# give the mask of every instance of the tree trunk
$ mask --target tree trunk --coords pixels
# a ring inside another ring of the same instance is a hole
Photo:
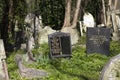
[[[13,0],[9,0],[9,11],[8,16],[9,20],[8,25],[8,34],[11,34],[12,29],[13,17]]]
[[[76,9],[74,15],[73,21],[71,27],[74,27],[72,28],[76,27],[76,26],[78,19],[79,12],[81,3],[81,0],[77,0],[76,7]]]
[[[103,11],[104,21],[105,26],[106,24],[106,13],[105,10],[106,12],[105,6],[105,2],[106,1],[102,0]]]
[[[118,8],[117,7],[118,0],[115,0],[114,9]]]
[[[108,26],[112,25],[111,24],[110,14],[107,14],[107,18],[106,25]],[[109,0],[108,3],[108,8],[107,12],[110,12],[111,10],[111,2],[112,4],[111,0]]]
[[[67,27],[71,26],[70,25],[71,16],[70,18],[71,9],[71,0],[66,0],[65,13],[64,23],[62,28]]]
[[[68,2],[66,6],[65,15],[64,24],[61,30],[61,31],[66,33],[70,33],[71,37],[71,43],[72,45],[77,43],[79,39],[79,36],[77,30],[78,29],[74,29],[76,26],[79,12],[80,8],[81,0],[77,0],[76,6],[73,19],[72,25],[70,24],[71,14],[70,16],[71,10],[71,0],[66,0],[66,2]]]

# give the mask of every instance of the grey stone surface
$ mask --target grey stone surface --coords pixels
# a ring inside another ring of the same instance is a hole
[[[41,78],[46,77],[48,75],[46,71],[32,68],[26,68],[23,63],[22,57],[23,56],[18,54],[15,56],[15,60],[19,69],[19,72],[20,76],[28,79]]]
[[[6,57],[4,46],[3,40],[1,38],[0,41],[0,80],[4,80],[2,79],[5,78],[5,75],[3,66],[2,59],[5,59]]]
[[[56,31],[51,28],[52,27],[46,26],[42,29],[41,30],[39,34],[38,43],[41,44],[48,42],[48,35],[53,33],[56,32]]]
[[[101,73],[99,80],[120,80],[120,54],[116,56],[110,59],[110,60],[104,67]]]
[[[61,32],[70,33],[71,39],[71,45],[78,43],[79,37],[77,29],[73,29],[72,27],[64,27],[61,31]]]
[[[4,80],[2,79],[5,78],[5,74],[3,68],[2,61],[0,61],[0,80]]]
[[[0,41],[0,59],[5,59],[6,57],[4,46],[3,40],[1,38]]]
[[[5,77],[4,79],[3,75],[0,74],[0,80],[5,80]]]

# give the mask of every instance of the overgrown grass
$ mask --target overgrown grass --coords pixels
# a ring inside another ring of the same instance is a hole
[[[33,67],[39,69],[43,69],[50,73],[47,77],[43,78],[43,80],[98,80],[102,69],[105,64],[107,63],[110,58],[120,53],[120,44],[119,42],[115,42],[111,41],[110,50],[110,55],[108,56],[100,54],[94,53],[96,54],[91,54],[86,56],[86,52],[85,54],[86,49],[85,48],[78,45],[76,45],[74,49],[72,51],[72,58],[63,58],[53,59],[49,59],[49,49],[48,44],[45,44],[41,45],[41,48],[36,48],[38,49],[33,50],[34,56],[35,54],[37,59],[38,59],[36,63],[30,64],[26,66],[31,67]],[[7,58],[7,62],[9,74],[11,80],[26,80],[28,79],[21,78],[18,73],[18,69],[14,60],[14,56],[16,53],[14,52]],[[17,51],[17,53],[23,53],[25,52],[23,51]],[[42,53],[42,56],[40,56],[38,55]],[[40,80],[38,79],[31,79],[34,80]],[[83,39],[84,41],[84,38]]]

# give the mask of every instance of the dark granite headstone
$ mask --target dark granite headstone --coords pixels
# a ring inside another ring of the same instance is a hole
[[[48,35],[49,44],[50,50],[50,56],[51,58],[60,57],[71,57],[71,47],[70,34],[68,33],[59,32],[55,32],[55,33]]]
[[[110,42],[110,28],[101,28],[95,27],[97,28],[87,28],[87,42],[86,46],[87,50],[87,54],[94,53],[99,53],[103,54],[108,55],[110,54],[109,50]]]

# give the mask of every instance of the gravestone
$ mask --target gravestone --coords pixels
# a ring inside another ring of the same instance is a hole
[[[70,34],[68,33],[59,32],[55,32],[55,33],[48,35],[49,44],[50,50],[50,56],[51,58],[60,57],[71,57],[71,47]]]
[[[9,80],[7,68],[5,58],[6,60],[6,56],[4,46],[3,40],[0,39],[0,80]]]
[[[96,28],[87,28],[87,37],[86,35],[87,39],[87,43],[86,46],[87,50],[87,54],[92,53],[99,53],[107,55],[109,55],[110,51],[109,53],[110,39],[110,28],[101,28],[103,27],[99,28],[95,27]]]
[[[117,55],[110,59],[107,63],[103,68],[101,72],[99,80],[120,80],[120,54]]]

